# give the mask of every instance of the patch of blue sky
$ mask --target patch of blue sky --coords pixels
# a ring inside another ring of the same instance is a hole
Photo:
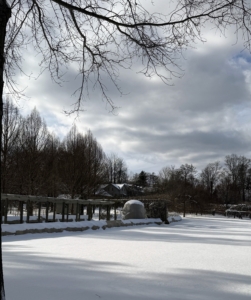
[[[243,61],[248,64],[251,64],[251,54],[246,51],[242,51],[232,57],[231,60],[233,62],[234,62],[239,65],[244,65],[240,62],[242,61],[243,63]]]
[[[243,104],[234,105],[232,108],[233,112],[235,116],[235,119],[237,123],[240,127],[251,127],[250,117],[251,111],[251,103],[241,103]]]

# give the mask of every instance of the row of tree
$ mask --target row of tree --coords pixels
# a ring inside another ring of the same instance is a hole
[[[182,212],[185,217],[186,212],[197,213],[212,213],[216,212],[221,213],[225,212],[226,206],[239,203],[251,202],[251,160],[243,156],[232,154],[225,157],[224,163],[217,161],[213,163],[209,163],[205,168],[198,172],[193,164],[183,164],[179,167],[169,166],[162,168],[158,175],[142,171],[131,176],[130,183],[139,184],[143,187],[144,192],[141,198],[158,199],[168,200],[168,207],[169,211]]]
[[[27,117],[23,117],[16,106],[8,98],[4,104],[2,140],[1,163],[2,171],[1,175],[2,193],[10,193],[34,195],[43,195],[55,197],[61,194],[69,194],[73,199],[77,194],[84,198],[95,194],[95,191],[100,183],[120,183],[127,180],[127,170],[124,160],[114,154],[107,156],[104,152],[101,146],[90,131],[85,134],[79,133],[75,125],[71,129],[62,141],[48,130],[45,122],[35,107]]]
[[[1,187],[3,193],[10,193],[36,195],[45,195],[55,197],[61,194],[69,194],[73,199],[77,195],[85,198],[94,195],[99,184],[108,183],[124,183],[128,182],[145,188],[145,193],[165,194],[172,199],[181,195],[189,194],[195,199],[203,199],[207,202],[222,203],[237,203],[251,200],[251,160],[245,157],[234,154],[226,156],[223,165],[219,162],[210,163],[199,173],[192,164],[184,164],[177,168],[173,166],[162,168],[158,175],[142,171],[128,178],[128,172],[125,161],[113,153],[107,156],[101,146],[90,131],[84,134],[79,133],[75,125],[71,129],[62,141],[48,130],[45,122],[35,107],[28,116],[23,117],[12,101],[6,99],[4,106],[1,159]]]
[[[165,167],[160,171],[155,184],[153,188],[155,193],[168,194],[170,198],[181,197],[189,194],[194,201],[201,201],[209,203],[230,204],[242,202],[251,201],[251,160],[243,156],[232,154],[225,157],[224,164],[217,161],[213,163],[209,163],[201,172],[197,172],[196,168],[191,164],[184,164],[177,168],[173,166],[169,167]]]

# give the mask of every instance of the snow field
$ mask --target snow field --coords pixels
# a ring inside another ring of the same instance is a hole
[[[251,222],[246,220],[206,217],[188,217],[179,222],[175,222],[169,225],[155,225],[115,228],[105,230],[89,231],[78,233],[28,234],[20,236],[9,236],[3,237],[3,249],[5,282],[7,299],[14,300],[34,299],[61,300],[103,299],[110,300],[120,299],[125,300],[161,299],[182,300],[207,300],[215,299],[242,300],[251,299]]]

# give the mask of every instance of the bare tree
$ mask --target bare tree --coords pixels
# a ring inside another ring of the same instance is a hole
[[[93,136],[90,130],[84,135],[80,134],[77,130],[76,126],[74,125],[64,140],[59,150],[59,157],[58,170],[61,183],[61,191],[68,194],[73,198],[78,197],[86,198],[94,194],[97,185],[104,178],[104,173],[105,155],[101,147]]]
[[[220,174],[220,180],[218,188],[218,191],[222,202],[226,205],[228,205],[230,201],[230,194],[231,180],[231,176],[227,169],[224,168]]]
[[[227,155],[225,159],[225,164],[228,172],[231,179],[230,192],[230,197],[232,201],[236,201],[239,199],[245,201],[246,189],[248,181],[248,170],[250,166],[251,162],[251,160],[243,156],[239,156],[235,154],[231,154],[233,155]]]
[[[88,173],[86,185],[86,190],[85,192],[87,196],[88,197],[94,194],[97,188],[98,184],[103,183],[105,177],[106,169],[105,171],[106,160],[106,156],[101,146],[94,137],[91,131],[89,129],[87,133],[85,136],[85,138],[87,142],[87,149],[86,153],[87,161],[87,167]]]
[[[63,191],[71,196],[71,198],[75,198],[79,192],[79,186],[83,184],[86,179],[86,173],[85,175],[87,165],[86,160],[86,150],[87,146],[86,144],[86,140],[83,135],[79,133],[76,126],[74,125],[69,132],[63,142],[59,150],[59,173],[61,184],[61,191]]]
[[[216,161],[218,162],[210,163],[202,170],[202,171],[200,175],[202,183],[210,193],[210,197],[212,197],[213,192],[217,183],[219,180],[221,172],[221,169],[220,162]]]
[[[117,162],[117,183],[126,183],[128,179],[127,171],[127,167],[125,161],[124,162],[123,158],[119,158]]]
[[[191,164],[182,164],[179,169],[179,171],[180,177],[183,182],[185,191],[188,185],[192,185],[194,184],[196,172],[197,172],[195,167]]]
[[[2,138],[1,161],[1,192],[5,193],[10,192],[10,184],[13,180],[16,171],[13,167],[14,162],[13,161],[14,156],[13,154],[17,145],[18,138],[20,133],[21,117],[18,109],[13,103],[10,98],[6,98],[3,107],[2,133]]]
[[[107,157],[106,162],[106,170],[107,178],[108,182],[116,184],[117,183],[125,183],[123,182],[127,181],[127,169],[125,161],[116,154],[114,153],[112,153]]]
[[[162,168],[159,174],[159,178],[158,187],[160,193],[165,193],[171,202],[172,208],[178,210],[183,211],[185,217],[185,212],[187,208],[187,203],[190,203],[192,198],[199,192],[195,184],[196,180],[196,168],[191,164],[182,164],[179,169],[174,166],[166,167]]]
[[[58,137],[54,134],[48,134],[46,141],[45,140],[46,143],[43,151],[44,165],[41,176],[42,176],[43,180],[42,190],[43,194],[44,194],[50,197],[56,197],[58,196],[59,188],[59,176],[58,171],[59,151],[60,141]]]
[[[45,155],[44,151],[49,135],[45,121],[41,117],[39,113],[35,107],[30,114],[23,120],[23,124],[22,129],[20,132],[20,148],[22,161],[21,166],[21,171],[23,180],[22,193],[30,195],[35,195],[40,194],[40,190],[43,184],[42,172],[44,168],[45,160]]]
[[[251,160],[243,156],[242,155],[239,159],[239,180],[239,187],[242,201],[246,202],[246,191],[248,184],[248,179],[249,181],[248,174],[249,176],[248,171],[249,169],[251,164]]]
[[[180,179],[180,175],[179,170],[175,168],[176,167],[172,165],[171,167],[167,166],[162,168],[159,173],[159,187],[162,192],[166,192],[171,190],[169,189],[174,190],[176,187],[178,183],[179,185]]]
[[[114,105],[108,94],[103,79],[107,75],[120,91],[117,81],[119,73],[119,68],[130,68],[135,58],[140,59],[143,66],[142,73],[150,77],[157,74],[166,84],[172,76],[177,76],[176,69],[181,52],[192,43],[197,40],[202,40],[201,29],[207,22],[212,22],[219,30],[223,31],[230,26],[234,26],[237,34],[244,35],[244,47],[250,48],[250,2],[246,0],[177,0],[169,14],[158,13],[147,10],[146,5],[134,0],[10,0],[10,8],[5,0],[0,0],[0,82],[1,102],[3,91],[3,70],[9,88],[15,89],[13,82],[16,70],[22,70],[21,61],[22,54],[21,49],[32,42],[35,49],[42,57],[41,62],[41,71],[48,69],[53,80],[60,83],[68,65],[72,63],[79,65],[79,73],[83,77],[78,91],[76,105],[73,110],[78,110],[82,99],[88,94],[88,87],[91,81],[101,90],[103,96],[113,109]],[[5,299],[3,284],[1,286],[1,297]],[[2,115],[2,102],[1,104],[1,117]],[[6,62],[4,70],[4,60]]]

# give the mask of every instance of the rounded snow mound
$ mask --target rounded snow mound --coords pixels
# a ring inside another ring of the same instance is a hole
[[[126,220],[127,219],[145,219],[146,217],[146,212],[144,206],[144,205],[141,201],[137,200],[128,200],[124,205],[122,212],[122,219]]]
[[[125,203],[127,204],[131,204],[129,205],[133,204],[136,204],[144,206],[144,205],[141,201],[137,200],[130,200]]]

